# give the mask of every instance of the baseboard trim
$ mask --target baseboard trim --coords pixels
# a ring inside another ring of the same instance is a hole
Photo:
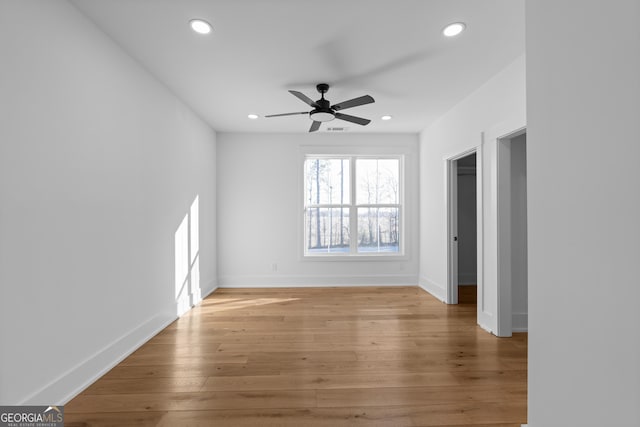
[[[475,274],[468,274],[462,273],[458,275],[458,284],[461,285],[476,285],[477,283],[477,275]]]
[[[208,288],[207,290],[203,290],[202,295],[202,300],[206,299],[207,297],[216,291],[219,287],[217,281],[211,281],[209,284]]]
[[[55,404],[64,405],[128,356],[146,342],[178,318],[170,314],[159,314],[149,319],[139,326],[109,344],[73,368],[62,374],[57,378],[32,394],[18,404],[22,405],[48,405]]]
[[[424,276],[420,276],[419,281],[419,287],[421,288],[430,294],[444,303],[446,303],[446,294],[447,296],[446,288],[439,285],[434,281],[431,280]]]
[[[512,332],[528,332],[528,313],[513,313],[512,318]]]
[[[215,288],[211,289],[203,294],[202,296],[202,300],[206,299],[209,296],[215,292],[215,291],[220,288],[217,285]]]
[[[416,286],[415,283],[338,283],[332,284],[322,283],[300,284],[277,282],[279,283],[255,283],[251,284],[246,282],[240,283],[222,285],[218,288],[223,289],[262,288],[272,289],[273,288],[329,288],[336,287],[334,288],[353,287],[391,287]]]
[[[399,275],[391,274],[389,275],[380,274],[376,275],[352,275],[326,276],[316,275],[312,276],[300,275],[229,276],[224,276],[219,279],[219,288],[242,288],[253,287],[257,288],[292,287],[341,287],[364,286],[415,286],[417,281],[416,275]]]

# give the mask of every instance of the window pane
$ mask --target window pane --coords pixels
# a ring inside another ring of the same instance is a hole
[[[399,204],[399,159],[356,159],[356,172],[357,204]]]
[[[339,252],[348,253],[350,241],[349,236],[349,208],[307,208],[305,211],[305,242],[308,253],[327,253]]]
[[[348,159],[305,159],[305,206],[321,204],[350,204],[349,163]]]
[[[399,208],[358,208],[358,252],[399,252]]]

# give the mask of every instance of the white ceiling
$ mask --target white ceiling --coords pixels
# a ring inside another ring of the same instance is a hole
[[[335,103],[366,94],[374,96],[376,103],[349,109],[345,113],[372,119],[368,127],[337,120],[321,126],[347,126],[349,132],[419,132],[524,52],[524,0],[169,0],[72,0],[75,5],[215,129],[222,132],[307,132],[311,122],[305,115],[266,119],[263,115],[310,110],[308,106],[287,92],[288,89],[299,90],[314,100],[320,98],[314,86],[322,81],[332,85],[325,98]],[[191,31],[187,21],[194,18],[205,19],[213,25],[213,32],[206,37]],[[456,38],[445,38],[440,32],[447,23],[465,21],[468,29]],[[248,120],[248,113],[259,114],[259,120]],[[394,116],[390,121],[379,120],[385,113]]]

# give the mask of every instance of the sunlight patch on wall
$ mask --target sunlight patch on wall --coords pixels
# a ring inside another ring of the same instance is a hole
[[[199,196],[196,196],[189,210],[181,222],[174,235],[175,257],[175,295],[177,315],[180,316],[187,312],[190,308],[202,300],[200,284],[199,263]]]
[[[200,276],[199,263],[200,259],[199,254],[199,198],[197,195],[190,208],[190,260],[191,298],[191,304],[194,305],[199,303],[202,299],[202,295],[200,283]]]

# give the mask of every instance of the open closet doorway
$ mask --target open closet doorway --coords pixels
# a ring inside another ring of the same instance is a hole
[[[448,181],[447,187],[448,197],[448,267],[447,304],[465,304],[477,306],[481,276],[481,245],[482,241],[481,232],[481,183],[479,170],[480,166],[478,149],[473,149],[447,159]]]
[[[473,153],[456,161],[457,165],[457,229],[458,275],[458,304],[477,304],[477,229],[476,154]]]

